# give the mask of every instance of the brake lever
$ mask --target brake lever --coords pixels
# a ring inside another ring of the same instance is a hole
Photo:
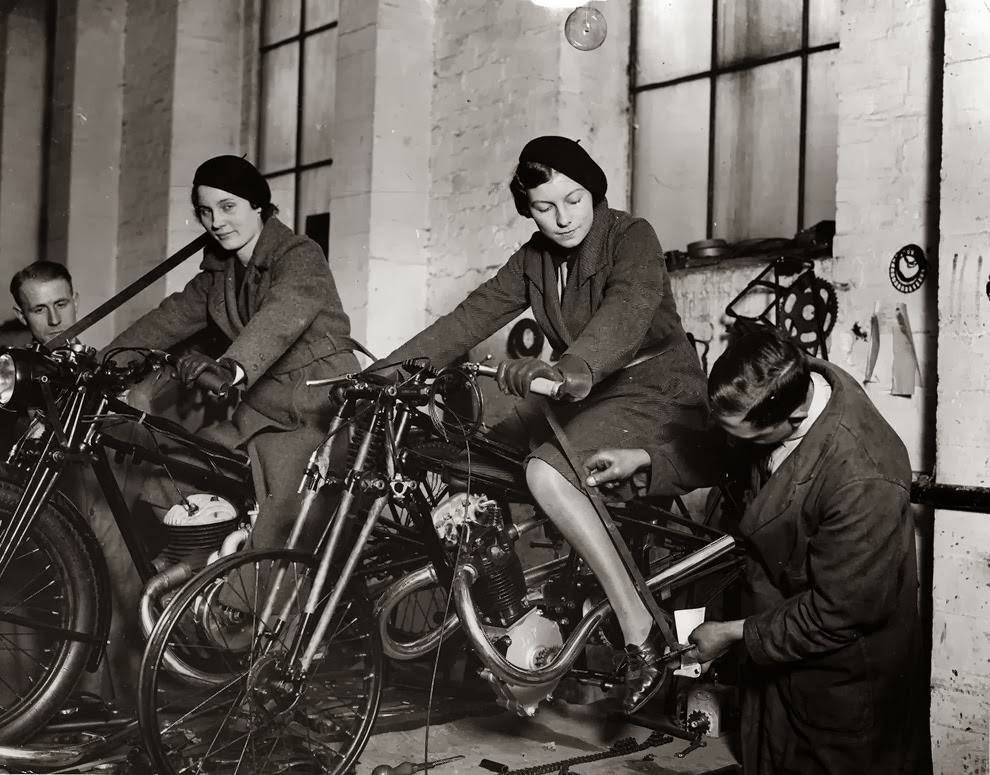
[[[355,379],[356,379],[356,374],[344,374],[336,377],[321,379],[306,380],[305,385],[308,387],[315,387],[334,384]]]

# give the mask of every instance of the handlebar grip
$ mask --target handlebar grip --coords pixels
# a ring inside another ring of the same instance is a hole
[[[231,387],[231,381],[212,371],[206,370],[201,373],[196,379],[196,384],[200,387],[207,390],[220,398],[225,398]]]
[[[563,386],[563,382],[549,379],[542,377],[536,377],[530,383],[529,388],[530,392],[545,396],[552,398],[557,398]]]

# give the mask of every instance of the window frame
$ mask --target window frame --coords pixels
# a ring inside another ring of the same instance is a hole
[[[294,162],[291,166],[269,171],[262,170],[262,174],[267,180],[291,174],[293,180],[292,225],[295,231],[301,232],[306,224],[301,222],[300,201],[303,172],[333,166],[333,156],[302,163],[306,77],[306,39],[339,27],[339,6],[336,20],[306,30],[307,0],[299,0],[299,29],[295,34],[262,44],[272,0],[262,0],[261,7],[258,46],[259,55],[257,68],[258,76],[257,86],[258,102],[256,121],[259,129],[255,142],[257,159],[262,159],[264,155],[262,131],[266,106],[265,80],[264,75],[266,58],[272,51],[291,45],[298,45],[298,57],[296,95],[296,116]]]
[[[712,13],[711,54],[708,70],[645,84],[637,83],[638,71],[639,17],[640,3],[649,0],[631,0],[630,52],[629,56],[630,142],[631,171],[630,178],[630,201],[635,191],[633,178],[642,172],[637,166],[635,137],[637,96],[644,92],[658,90],[705,79],[709,80],[709,104],[707,172],[706,239],[714,237],[714,218],[716,174],[715,165],[718,80],[721,76],[753,70],[764,65],[800,58],[799,128],[798,175],[796,232],[804,228],[808,98],[808,59],[812,55],[840,49],[839,41],[810,46],[810,0],[802,0],[801,41],[798,49],[761,57],[745,58],[727,65],[719,65],[719,0],[711,0]]]

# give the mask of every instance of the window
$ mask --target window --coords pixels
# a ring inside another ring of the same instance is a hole
[[[633,63],[631,83],[634,114],[632,209],[653,223],[666,249],[683,249],[688,242],[714,237],[735,241],[749,238],[788,237],[803,228],[835,216],[836,143],[837,125],[834,77],[839,23],[839,0],[634,0],[632,9]]]
[[[310,235],[327,251],[332,173],[333,132],[337,51],[337,27],[339,0],[263,0],[260,43],[260,107],[258,141],[259,168],[269,181],[282,219],[296,230]]]

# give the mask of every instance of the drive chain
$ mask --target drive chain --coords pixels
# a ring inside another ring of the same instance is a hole
[[[569,767],[626,755],[638,752],[649,748],[667,744],[673,741],[673,737],[659,732],[654,732],[640,744],[633,738],[624,738],[617,741],[608,749],[600,752],[520,769],[508,771],[502,775],[546,775],[566,771]]]

